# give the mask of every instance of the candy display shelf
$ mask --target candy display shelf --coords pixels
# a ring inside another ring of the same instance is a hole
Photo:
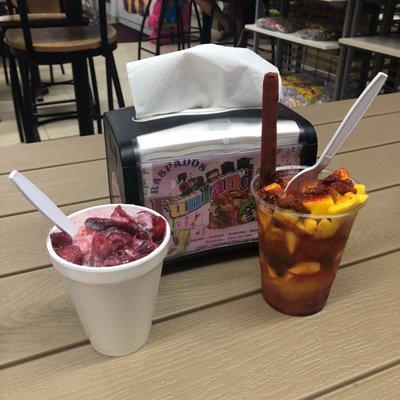
[[[339,39],[339,44],[363,50],[381,54],[392,57],[400,58],[400,38],[389,37],[375,36],[363,36],[359,37],[353,37],[343,38]]]
[[[319,41],[304,39],[297,35],[293,33],[283,33],[262,28],[259,27],[254,24],[249,24],[245,25],[245,29],[251,31],[267,36],[273,37],[294,43],[314,48],[325,51],[335,50],[339,49],[339,41]]]

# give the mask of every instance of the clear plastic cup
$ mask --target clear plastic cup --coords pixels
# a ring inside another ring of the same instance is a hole
[[[94,267],[77,265],[67,261],[57,255],[51,245],[50,234],[58,229],[53,227],[47,239],[46,245],[54,266],[61,276],[93,348],[100,353],[110,356],[120,356],[133,353],[145,344],[149,336],[160,279],[163,262],[168,250],[170,242],[170,227],[166,221],[166,230],[163,242],[150,254],[133,262],[111,267]],[[87,217],[108,217],[118,204],[109,204],[88,208],[71,214],[68,218],[76,223],[83,224]],[[134,205],[121,204],[122,208],[129,214],[134,216],[138,211],[147,211],[160,217],[163,217],[152,210]]]
[[[281,208],[266,201],[257,194],[259,176],[257,175],[251,183],[251,189],[256,201],[259,238],[259,250],[262,291],[266,302],[275,309],[285,314],[301,316],[313,314],[321,310],[325,306],[354,221],[360,207],[353,211],[336,215],[320,215],[304,214]],[[282,176],[293,176],[305,167],[299,166],[279,167]],[[323,171],[322,177],[328,175],[330,171]]]

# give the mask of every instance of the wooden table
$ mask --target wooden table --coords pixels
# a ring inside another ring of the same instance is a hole
[[[6,399],[161,399],[324,399],[397,399],[400,391],[400,247],[399,216],[400,182],[400,93],[379,97],[334,161],[334,166],[345,166],[369,188],[370,200],[357,219],[327,306],[323,311],[311,317],[299,318],[279,314],[266,305],[260,293],[258,257],[253,255],[232,261],[226,261],[163,275],[150,338],[146,346],[132,356],[109,358],[96,353],[90,346],[72,305],[54,269],[50,266],[44,243],[50,225],[8,182],[6,173],[15,168],[22,170],[68,213],[87,206],[106,202],[108,193],[102,136],[78,137],[0,149],[0,229],[1,251],[0,307],[1,323],[0,356],[0,397]],[[299,112],[315,124],[322,149],[352,102],[347,101],[299,108]]]

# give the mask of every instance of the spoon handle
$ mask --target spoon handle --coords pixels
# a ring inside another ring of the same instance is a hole
[[[73,237],[77,231],[76,227],[70,222],[62,211],[39,189],[30,181],[20,173],[15,170],[9,174],[9,178],[32,204],[48,218],[59,228]]]
[[[349,136],[355,126],[363,116],[386,81],[387,75],[381,72],[380,72],[373,79],[350,109],[323,152],[317,163],[318,169],[321,170],[325,168]]]

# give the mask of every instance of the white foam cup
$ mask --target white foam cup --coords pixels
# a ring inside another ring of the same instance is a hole
[[[55,268],[60,273],[83,326],[93,348],[100,353],[110,356],[123,356],[134,352],[145,344],[149,336],[154,308],[157,296],[163,262],[169,247],[171,233],[169,225],[166,221],[166,229],[165,236],[161,244],[150,254],[136,261],[112,267],[94,267],[77,265],[67,261],[57,255],[52,246],[50,239],[50,234],[58,230],[56,226],[52,228],[46,242],[47,248]],[[109,204],[84,209],[68,216],[74,223],[83,224],[87,217],[108,217],[118,204]],[[120,204],[128,214],[133,216],[140,211],[147,211],[158,216],[163,217],[156,212],[147,208],[134,205]]]

